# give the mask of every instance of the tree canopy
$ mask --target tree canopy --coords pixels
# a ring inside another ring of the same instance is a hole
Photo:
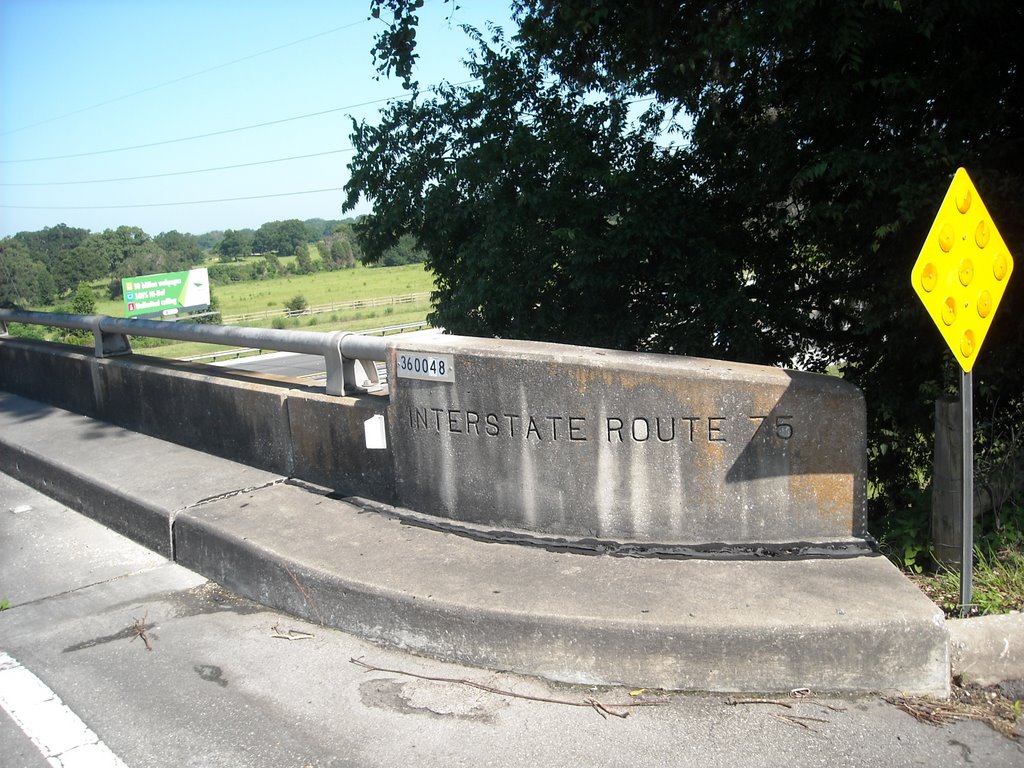
[[[617,3],[588,0],[518,0],[512,5],[518,30],[511,41],[498,32],[471,32],[470,70],[477,83],[418,92],[414,78],[417,0],[375,0],[376,12],[394,19],[374,49],[382,73],[397,72],[410,88],[410,98],[385,109],[378,124],[355,123],[348,206],[366,197],[375,207],[359,226],[367,259],[377,259],[405,235],[416,237],[438,279],[434,320],[455,332],[576,342],[840,371],[866,389],[876,486],[894,506],[930,451],[931,400],[955,382],[954,363],[910,288],[909,273],[954,170],[964,165],[974,180],[1012,253],[1024,254],[1024,79],[1018,47],[1024,31],[1024,6],[1005,0],[989,2],[881,0]],[[1024,376],[1015,358],[1024,338],[1020,317],[1024,280],[1011,281],[977,366],[979,413],[1012,420],[1024,409]]]
[[[310,232],[302,221],[294,219],[264,223],[256,232],[252,245],[253,252],[258,254],[274,252],[279,256],[291,256],[297,254],[301,246],[319,238],[319,232]]]

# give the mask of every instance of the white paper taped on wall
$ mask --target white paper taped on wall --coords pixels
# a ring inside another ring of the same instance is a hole
[[[384,416],[379,414],[371,417],[364,422],[365,440],[367,449],[387,449],[387,443]]]

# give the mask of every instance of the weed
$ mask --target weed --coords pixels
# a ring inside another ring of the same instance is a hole
[[[972,615],[1001,614],[1024,609],[1024,553],[1016,550],[1009,550],[999,553],[976,548],[973,576],[973,602]],[[941,567],[934,574],[920,574],[912,577],[916,584],[949,616],[958,616],[960,608],[960,570],[948,567]]]
[[[931,562],[931,551],[929,543],[929,493],[920,489],[904,490],[903,496],[904,508],[889,514],[883,521],[884,527],[879,537],[881,550],[898,566],[913,573],[921,573]]]
[[[4,611],[10,609],[11,606],[9,600],[5,599],[0,599],[0,611]]]
[[[1000,614],[1024,609],[1024,507],[1006,504],[999,524],[989,518],[975,523],[975,539],[973,580],[973,614]],[[959,615],[960,601],[960,574],[958,568],[939,565],[931,572],[912,571],[910,577],[932,600],[950,616]]]

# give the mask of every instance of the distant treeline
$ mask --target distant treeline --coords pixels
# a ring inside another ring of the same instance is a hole
[[[171,231],[151,236],[138,227],[123,226],[98,233],[61,224],[36,231],[20,233],[0,240],[0,306],[32,307],[50,305],[71,295],[79,284],[107,280],[110,298],[120,297],[122,277],[184,270],[217,259],[209,268],[213,284],[352,267],[364,257],[354,220],[328,220],[316,218],[303,221],[296,219],[268,222],[255,229],[213,231],[198,235]],[[376,263],[387,266],[423,261],[425,254],[409,236]],[[280,259],[291,257],[286,264]]]

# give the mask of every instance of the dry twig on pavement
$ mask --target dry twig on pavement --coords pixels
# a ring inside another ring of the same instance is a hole
[[[134,633],[131,639],[132,642],[137,638],[141,638],[147,651],[153,651],[147,635],[147,628],[145,623],[148,616],[148,611],[141,620],[133,617],[134,622],[133,629]]]
[[[272,626],[272,632],[271,637],[292,641],[293,640],[311,639],[315,636],[311,633],[305,632],[293,629],[282,629],[276,624]]]
[[[887,696],[885,700],[920,721],[935,725],[946,725],[958,720],[974,720],[986,723],[994,730],[1009,738],[1016,738],[1019,734],[1016,727],[1017,713],[1012,704],[1001,698],[980,704],[974,704],[956,700],[944,701],[920,697],[900,696]],[[954,688],[954,696],[958,692]]]

